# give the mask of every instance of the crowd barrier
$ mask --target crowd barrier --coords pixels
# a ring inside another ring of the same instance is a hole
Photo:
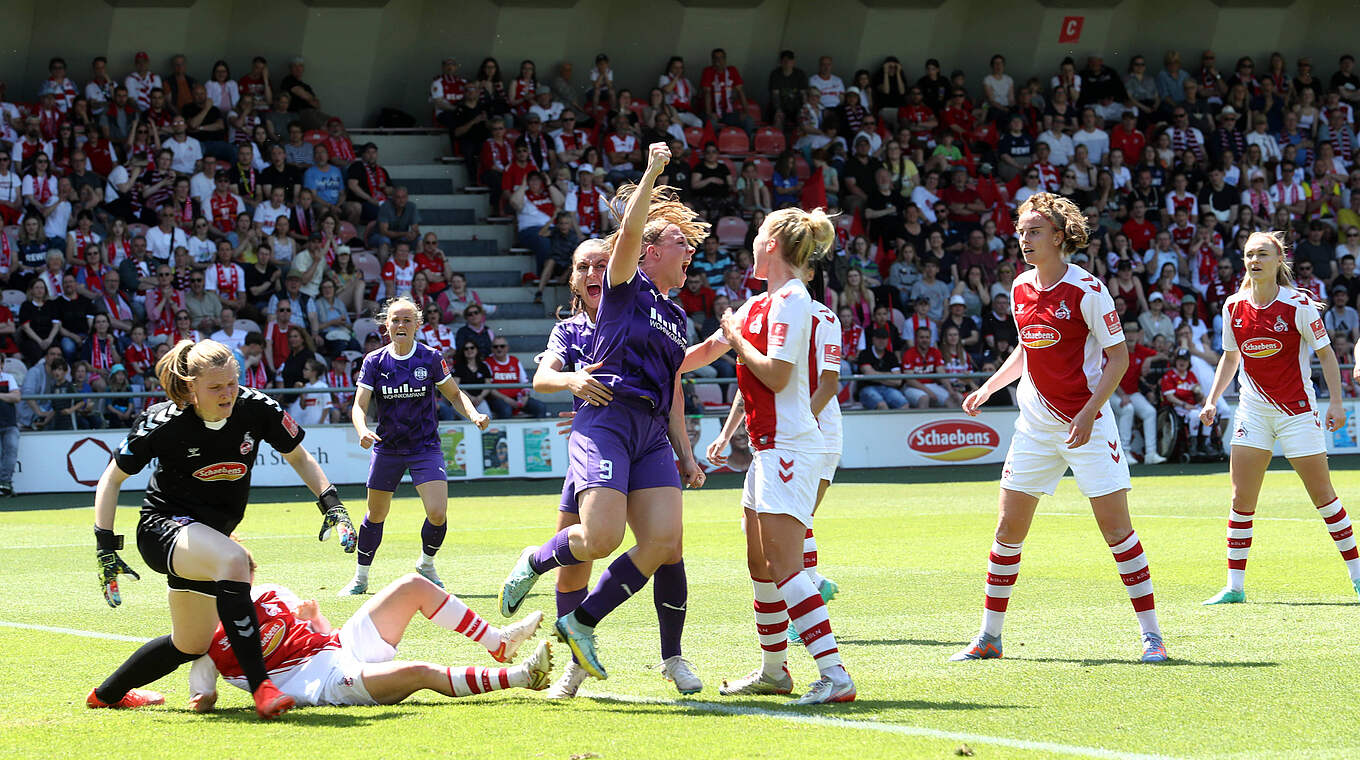
[[[1018,411],[1012,408],[984,410],[973,419],[956,410],[900,410],[892,412],[849,412],[844,415],[844,445],[842,467],[853,469],[1002,463],[1009,446]],[[567,468],[567,437],[554,419],[496,419],[485,432],[466,422],[440,423],[440,435],[450,481],[490,478],[562,478]],[[127,431],[68,431],[23,433],[13,482],[16,493],[92,491]],[[333,483],[351,485],[366,482],[370,452],[361,448],[351,425],[319,425],[308,427],[303,445],[313,454]],[[743,444],[734,448],[728,465],[714,468],[703,453],[720,429],[722,416],[706,416],[687,419],[690,442],[701,465],[709,472],[744,471],[750,462],[750,450]],[[299,486],[302,481],[277,452],[261,441],[251,483],[262,486]],[[1334,455],[1360,453],[1357,430],[1360,401],[1346,401],[1347,421],[1339,430],[1326,434],[1328,452]],[[126,481],[128,489],[144,489],[154,464]]]

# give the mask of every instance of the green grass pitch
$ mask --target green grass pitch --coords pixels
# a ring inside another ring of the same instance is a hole
[[[144,577],[123,583],[124,605],[115,611],[104,605],[95,576],[89,496],[22,497],[0,504],[0,544],[8,561],[0,598],[0,758],[82,757],[641,758],[951,758],[965,743],[978,758],[1137,757],[1218,758],[1351,758],[1360,756],[1359,607],[1341,561],[1295,475],[1279,467],[1268,474],[1257,518],[1245,605],[1205,608],[1199,603],[1223,585],[1228,481],[1222,466],[1135,478],[1130,500],[1135,523],[1148,554],[1171,663],[1139,665],[1137,625],[1112,559],[1071,479],[1043,503],[1027,543],[1005,630],[1005,660],[956,664],[944,661],[977,631],[986,558],[995,518],[997,466],[918,471],[844,472],[817,516],[822,569],[843,591],[830,607],[834,631],[860,694],[854,704],[810,709],[789,707],[785,698],[722,699],[716,687],[758,663],[734,476],[721,477],[685,499],[685,541],[690,590],[685,652],[706,682],[702,693],[682,698],[651,668],[659,661],[653,603],[646,589],[601,625],[598,638],[611,679],[584,687],[600,697],[553,704],[522,690],[453,701],[428,692],[395,707],[297,709],[271,725],[256,721],[247,694],[223,684],[217,712],[203,717],[187,710],[187,667],[155,685],[168,694],[166,706],[126,712],[86,710],[83,696],[137,646],[135,642],[13,627],[23,623],[144,638],[168,631],[164,579],[148,571],[134,549],[122,554]],[[437,562],[448,587],[495,624],[497,587],[523,546],[545,540],[557,505],[556,482],[451,484],[450,533]],[[334,594],[351,574],[353,558],[315,540],[319,516],[300,490],[259,490],[240,531],[262,566],[258,580],[286,584],[304,598],[315,597],[337,625],[361,604]],[[417,557],[421,511],[412,489],[402,488],[372,573],[375,588],[410,570]],[[416,619],[399,656],[454,665],[494,665],[471,641]],[[1347,458],[1337,458],[1336,487],[1360,509],[1360,478]],[[800,688],[816,676],[806,652],[790,647],[791,669]],[[118,517],[118,531],[132,535],[139,494],[128,493]],[[545,578],[525,605],[553,614],[552,581]],[[364,511],[359,488],[343,490],[356,523]]]

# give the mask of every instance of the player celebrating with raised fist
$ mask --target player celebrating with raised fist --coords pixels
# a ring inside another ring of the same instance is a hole
[[[1360,557],[1350,520],[1330,480],[1323,429],[1334,431],[1345,422],[1339,366],[1323,321],[1310,295],[1296,288],[1285,254],[1283,233],[1255,232],[1248,238],[1244,250],[1246,276],[1241,289],[1225,301],[1222,316],[1224,353],[1218,365],[1213,386],[1200,411],[1200,419],[1211,427],[1216,417],[1216,403],[1240,364],[1241,390],[1234,421],[1230,464],[1232,499],[1227,533],[1228,585],[1203,604],[1210,605],[1244,602],[1245,567],[1252,541],[1253,519],[1263,479],[1277,443],[1298,475],[1342,556],[1355,591],[1360,595]],[[1311,352],[1318,356],[1330,397],[1325,416],[1321,421],[1311,379]]]
[[[705,238],[708,225],[696,221],[697,214],[675,199],[673,188],[653,188],[671,156],[664,142],[650,145],[648,166],[637,186],[621,188],[614,203],[626,202],[622,223],[612,238],[590,358],[600,367],[592,374],[612,391],[607,406],[583,405],[572,422],[569,475],[581,522],[563,529],[542,546],[525,548],[500,591],[501,614],[509,616],[520,606],[539,576],[549,569],[607,557],[622,541],[625,527],[631,527],[638,544],[614,561],[574,612],[558,617],[556,630],[588,675],[603,679],[608,675],[595,650],[594,630],[601,620],[642,588],[659,568],[682,560],[681,484],[699,488],[705,479],[696,462],[685,431],[678,370],[686,350],[686,314],[665,294],[682,286],[696,241]],[[695,692],[702,686],[686,665],[684,674],[668,670],[680,688]],[[679,595],[670,606],[683,611],[687,600]]]
[[[458,412],[484,431],[490,419],[476,410],[470,398],[461,390],[438,350],[415,340],[422,323],[421,312],[409,298],[401,297],[389,301],[380,319],[391,342],[364,357],[350,418],[363,448],[372,448],[367,488],[367,512],[359,530],[356,574],[338,595],[357,595],[367,593],[370,567],[383,536],[384,521],[390,511],[393,495],[407,469],[427,514],[421,530],[422,555],[416,566],[417,572],[442,588],[433,560],[446,535],[448,491],[446,468],[439,436],[436,393],[442,394]],[[377,434],[367,424],[368,408],[376,398]]]
[[[259,443],[266,442],[289,463],[312,492],[323,515],[322,541],[336,528],[345,551],[354,551],[355,535],[339,496],[309,452],[300,445],[305,433],[275,400],[253,389],[238,387],[239,368],[230,348],[214,341],[184,341],[175,345],[156,365],[157,375],[170,400],[146,408],[100,478],[95,495],[95,537],[105,597],[111,607],[122,603],[116,577],[121,572],[137,577],[116,553],[124,543],[112,530],[121,483],[154,460],[158,461],[147,487],[137,533],[137,546],[147,566],[167,576],[172,633],[147,642],[86,698],[87,706],[125,708],[164,703],[163,695],[135,688],[151,683],[210,650],[218,620],[261,718],[274,719],[295,704],[269,680],[261,649],[260,627],[252,601],[250,564],[247,552],[228,537],[243,517]]]
[[[989,558],[982,629],[969,646],[950,659],[959,661],[1002,657],[1001,634],[1005,611],[1018,573],[1022,546],[1042,493],[1051,495],[1069,466],[1080,490],[1088,499],[1134,607],[1142,634],[1142,662],[1160,662],[1167,659],[1156,614],[1148,561],[1130,521],[1126,497],[1130,486],[1128,464],[1108,401],[1125,372],[1129,360],[1122,325],[1109,292],[1098,278],[1067,262],[1067,257],[1087,246],[1088,232],[1082,211],[1068,199],[1049,193],[1037,193],[1018,207],[1017,234],[1028,270],[1013,281],[1011,302],[1020,344],[994,375],[964,400],[963,410],[972,417],[993,394],[1019,378],[1018,398],[1020,411],[1000,482],[999,520]]]

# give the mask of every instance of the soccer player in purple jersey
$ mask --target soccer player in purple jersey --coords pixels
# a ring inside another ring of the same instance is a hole
[[[599,366],[591,373],[614,394],[607,405],[584,404],[573,421],[568,478],[579,506],[581,522],[563,529],[541,547],[526,548],[500,591],[502,614],[516,611],[541,573],[551,568],[607,557],[621,543],[625,527],[631,527],[638,543],[609,566],[593,589],[572,613],[561,616],[554,627],[588,674],[603,679],[608,676],[595,651],[594,630],[600,621],[642,587],[661,566],[681,560],[681,484],[697,488],[705,482],[686,437],[678,387],[678,369],[685,351],[685,314],[665,294],[681,285],[696,242],[706,236],[707,224],[696,221],[696,214],[675,199],[671,188],[653,188],[670,157],[669,148],[660,143],[651,145],[647,169],[636,188],[623,188],[614,201],[627,200],[622,224],[612,241],[590,358]]]
[[[391,343],[366,355],[360,371],[351,419],[363,449],[373,448],[367,485],[368,491],[367,512],[359,530],[356,575],[338,594],[342,596],[367,593],[369,570],[382,538],[384,521],[390,509],[393,493],[408,469],[427,516],[421,530],[422,553],[416,571],[442,588],[433,560],[445,537],[448,491],[446,470],[439,438],[436,393],[442,394],[457,411],[483,430],[488,426],[490,417],[479,412],[450,373],[439,351],[415,340],[421,325],[421,314],[412,301],[404,297],[391,300],[379,321],[385,324]],[[377,434],[368,427],[367,418],[370,403],[376,401]]]

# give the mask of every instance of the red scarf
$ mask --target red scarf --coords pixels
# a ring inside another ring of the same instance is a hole
[[[131,321],[132,317],[132,312],[129,306],[120,294],[110,297],[104,294],[103,299],[108,313],[112,318],[125,321]]]
[[[7,273],[13,262],[13,252],[8,235],[0,231],[0,268]]]
[[[55,140],[58,134],[58,128],[62,118],[60,110],[54,108],[50,110],[44,109],[40,109],[38,115],[40,126],[40,131],[44,138],[48,140]]]
[[[210,208],[212,215],[212,224],[220,231],[224,233],[230,233],[234,228],[236,213],[239,207],[234,196],[229,194],[224,197],[219,196],[216,192],[210,196]]]
[[[343,136],[337,137],[327,137],[324,142],[331,157],[343,161],[353,161],[355,157],[352,145],[349,140]]]
[[[53,194],[48,182],[50,175],[40,176],[34,173],[34,193],[39,206],[47,206],[47,201]]]
[[[295,226],[299,234],[305,237],[309,237],[311,233],[313,218],[313,213],[310,208],[304,209],[300,206],[294,206],[294,214]]]
[[[578,189],[576,212],[581,229],[588,232],[596,232],[600,230],[599,219],[599,191],[593,187],[589,190]]]
[[[117,363],[117,350],[115,342],[111,336],[101,339],[95,334],[90,335],[91,348],[91,364],[95,370],[107,370]]]
[[[114,242],[108,242],[106,245],[109,263],[116,265],[129,256],[131,250],[130,241],[126,239]]]
[[[511,160],[512,149],[508,141],[503,140],[499,141],[492,140],[486,143],[487,147],[490,152],[490,162],[491,168],[502,172],[509,164]]]
[[[369,191],[369,195],[378,203],[384,202],[387,198],[383,190],[388,181],[388,176],[386,171],[381,167],[375,164],[364,164],[363,168],[366,174]]]
[[[268,378],[266,370],[262,361],[251,367],[245,369],[244,385],[249,388],[260,389],[266,388],[268,384]]]
[[[192,199],[185,199],[184,203],[180,203],[179,222],[179,227],[186,229],[191,229],[194,217],[194,205]]]
[[[223,265],[219,263],[215,265],[215,270],[217,291],[224,299],[235,300],[238,296],[241,285],[239,281],[240,269],[234,264]]]
[[[525,199],[542,213],[551,219],[554,215],[555,207],[550,194],[545,191],[538,195],[529,194],[526,190]]]

